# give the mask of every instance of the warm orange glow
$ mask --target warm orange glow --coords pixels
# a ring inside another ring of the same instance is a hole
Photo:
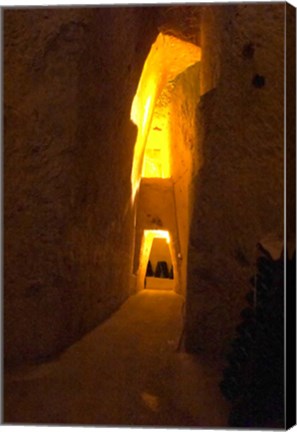
[[[170,161],[170,141],[169,126],[167,110],[159,108],[156,108],[153,114],[152,122],[145,148],[143,164],[141,176],[147,178],[168,178],[171,176]]]
[[[144,235],[146,243],[147,242],[152,242],[154,238],[164,238],[169,245],[170,241],[170,235],[168,231],[162,230],[144,230]]]
[[[141,177],[155,177],[166,178],[170,177],[170,167],[169,140],[168,127],[166,130],[166,121],[162,128],[151,126],[155,119],[155,105],[162,91],[169,81],[172,81],[179,74],[187,68],[200,60],[201,56],[200,48],[190,43],[183,41],[172,36],[160,33],[152,47],[145,63],[131,110],[131,119],[138,128],[137,140],[135,145],[131,177],[132,193],[132,201],[134,201],[139,185]]]
[[[162,238],[166,239],[167,244],[168,244],[171,257],[173,257],[173,253],[171,240],[169,232],[165,230],[144,230],[143,238],[142,243],[140,254],[140,260],[138,274],[138,282],[139,286],[143,287],[143,282],[145,277],[147,265],[150,255],[154,238]]]
[[[138,89],[133,101],[131,112],[131,119],[138,127],[138,131],[136,143],[134,149],[133,163],[131,176],[132,190],[132,196],[133,202],[139,186],[143,162],[145,145],[151,121],[153,109],[155,103],[157,91],[157,84],[156,86],[157,79],[153,75],[149,77],[148,71],[147,60],[145,64],[139,84]]]

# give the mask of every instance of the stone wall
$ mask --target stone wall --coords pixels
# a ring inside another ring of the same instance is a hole
[[[284,83],[283,78],[284,42],[284,4],[266,4],[211,5],[202,7],[201,15],[201,98],[197,110],[198,145],[202,164],[194,180],[195,186],[194,209],[190,232],[188,272],[187,321],[187,348],[201,350],[220,355],[226,351],[239,317],[240,309],[245,306],[244,295],[251,288],[248,281],[254,270],[256,243],[269,234],[283,237],[283,165],[284,135],[283,118]]]
[[[199,82],[200,62],[188,68],[176,78],[170,104],[170,122],[171,144],[171,156],[172,176],[177,222],[177,232],[179,240],[179,248],[177,251],[179,255],[180,292],[186,297],[187,292],[187,266],[189,234],[189,227],[195,195],[193,197],[193,183],[194,173],[196,173],[201,162],[199,156],[199,142],[197,138],[199,134],[196,123],[196,108],[199,101]]]
[[[132,264],[133,222],[130,177],[136,128],[130,120],[130,109],[144,62],[152,43],[156,37],[155,8],[49,8],[4,10],[4,156],[5,160],[4,177],[5,241],[4,272],[5,280],[4,303],[4,330],[5,358],[8,364],[41,359],[58,352],[109,315],[129,295],[129,276]]]

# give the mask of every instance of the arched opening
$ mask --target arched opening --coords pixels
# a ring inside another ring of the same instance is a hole
[[[188,194],[193,161],[192,159],[194,135],[193,119],[199,93],[198,75],[201,52],[199,47],[170,35],[160,33],[152,47],[145,63],[131,110],[131,118],[138,128],[131,175],[132,201],[135,206],[135,236],[133,269],[137,282],[136,291],[151,286],[163,285],[181,293],[185,293],[189,214],[190,208]],[[155,278],[156,269],[149,257],[152,252],[152,257],[159,255],[159,266],[163,267],[163,273],[174,273],[174,278]],[[168,233],[169,239],[167,246],[170,258],[169,262],[164,241],[160,233]],[[149,270],[154,274],[153,279],[145,279],[148,263],[154,268]],[[194,81],[196,88],[190,88]],[[164,254],[163,260],[160,251]],[[165,283],[162,279],[168,279]],[[190,96],[191,100],[186,100]]]

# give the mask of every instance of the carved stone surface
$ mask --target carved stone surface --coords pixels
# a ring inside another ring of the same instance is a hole
[[[133,223],[133,213],[129,203],[131,194],[130,177],[136,129],[130,120],[130,109],[145,58],[156,36],[155,13],[151,8],[31,8],[4,10],[4,137],[5,257],[4,326],[5,355],[8,362],[21,362],[45,357],[59,351],[97,324],[119,306],[129,293]]]

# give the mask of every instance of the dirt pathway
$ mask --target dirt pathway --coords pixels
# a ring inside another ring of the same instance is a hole
[[[5,381],[4,408],[4,422],[12,423],[100,425],[180,426],[225,427],[229,408],[221,396],[218,386],[220,375],[217,364],[197,356],[193,356],[177,351],[182,329],[182,318],[183,298],[173,292],[165,291],[144,290],[140,294],[130,297],[114,315],[68,349],[55,361],[17,371],[7,374]]]

